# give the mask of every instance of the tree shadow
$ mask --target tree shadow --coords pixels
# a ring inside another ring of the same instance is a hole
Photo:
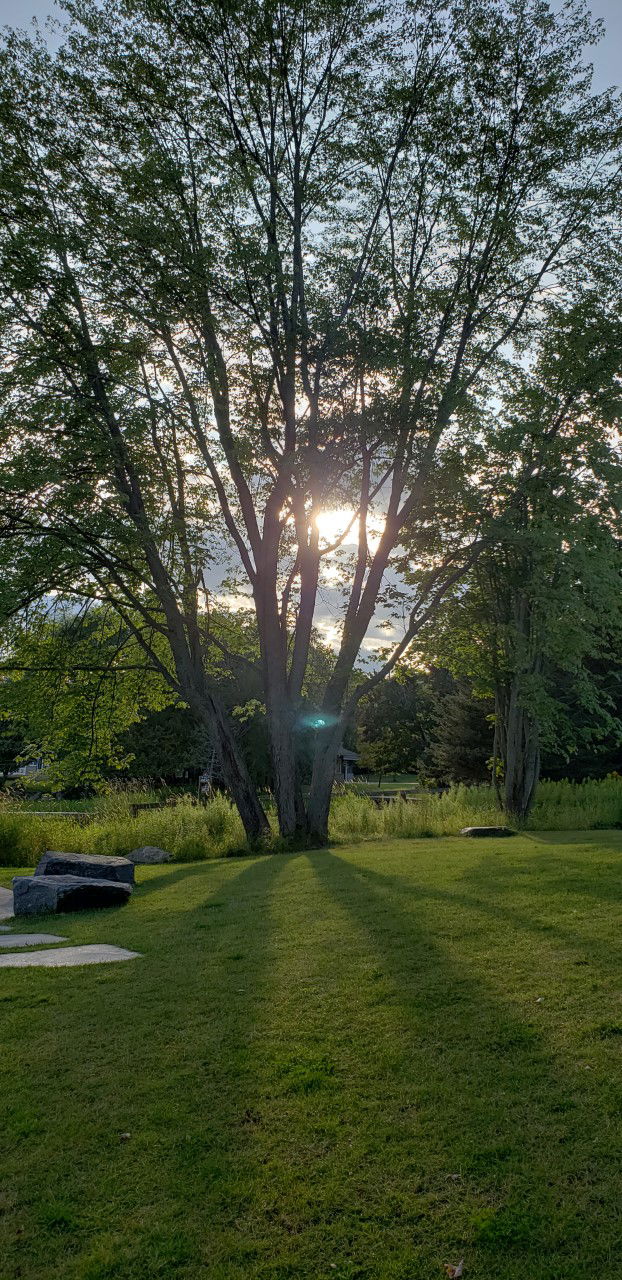
[[[413,1082],[412,1150],[423,1144],[429,1164],[419,1178],[430,1197],[453,1199],[446,1229],[461,1223],[453,1244],[457,1252],[476,1247],[482,1276],[495,1274],[502,1256],[504,1276],[526,1278],[563,1276],[579,1280],[586,1274],[577,1260],[587,1221],[602,1240],[602,1265],[614,1254],[616,1227],[612,1221],[611,1152],[607,1134],[607,1101],[602,1093],[588,1101],[582,1062],[566,1059],[548,1043],[533,993],[500,993],[493,982],[472,971],[469,960],[486,973],[488,939],[485,930],[473,930],[472,911],[482,905],[472,899],[407,885],[403,880],[365,867],[352,867],[348,860],[332,852],[313,859],[314,874],[365,935],[377,957],[379,980],[385,983],[385,1000],[393,1003],[399,1049],[391,1071],[401,1070]],[[448,908],[450,903],[460,916],[429,915],[439,903]]]
[[[221,865],[222,860],[213,859],[192,863],[179,864],[169,863],[166,870],[160,870],[155,874],[136,881],[135,889],[139,891],[141,897],[148,893],[165,888],[190,878],[204,876],[208,868],[215,869]],[[232,864],[236,865],[250,860],[257,861],[257,856],[249,855],[244,859],[226,859],[227,865]]]
[[[33,1256],[45,1257],[46,1275],[67,1274],[69,1257],[82,1275],[204,1275],[206,1221],[213,1224],[209,1231],[211,1258],[224,1266],[235,1222],[247,1200],[253,1170],[243,1162],[256,1074],[254,1041],[258,1008],[269,990],[270,900],[288,857],[262,857],[245,864],[215,864],[207,896],[197,903],[195,882],[206,865],[186,866],[151,878],[146,887],[192,892],[195,903],[181,914],[131,913],[136,949],[144,953],[141,962],[80,970],[19,973],[8,1011],[13,1018],[7,1043],[15,1083],[11,1114],[18,1117],[9,1219],[19,1225],[4,1265],[27,1271]],[[49,1230],[48,1218],[59,1216],[70,1225]],[[93,1197],[93,1169],[97,1169],[98,1195]],[[45,1167],[45,1186],[36,1176]],[[131,1219],[131,1232],[121,1229]]]
[[[572,912],[581,917],[588,900],[618,909],[622,898],[620,879],[622,868],[622,851],[613,850],[611,859],[603,859],[603,850],[599,848],[597,868],[584,857],[571,858],[564,850],[562,866],[552,855],[534,853],[524,864],[508,863],[494,856],[483,858],[480,863],[465,870],[462,880],[476,892],[483,908],[504,914],[521,926],[556,936],[568,946],[594,949],[604,964],[618,968],[622,957],[610,941],[602,942],[597,938],[581,936],[577,921],[572,928],[564,928],[559,921],[559,914]],[[533,914],[547,896],[556,901],[556,918],[554,922],[545,917],[537,918]],[[508,899],[529,907],[529,914],[507,905]]]
[[[547,859],[530,858],[529,863],[520,867],[507,865],[493,854],[464,872],[460,882],[469,885],[473,892],[463,892],[458,888],[445,890],[397,876],[390,879],[406,898],[433,901],[446,908],[463,907],[466,911],[490,917],[495,922],[502,920],[513,930],[528,932],[543,940],[556,942],[566,951],[573,951],[580,957],[574,964],[596,961],[606,970],[618,975],[622,958],[622,938],[618,948],[609,941],[587,936],[580,928],[579,908],[575,908],[579,917],[572,927],[563,928],[557,912],[554,921],[544,916],[538,917],[537,910],[542,905],[543,891],[552,897],[563,894],[575,901],[575,895],[596,897],[619,905],[621,896],[618,881],[619,869],[612,867],[611,893],[594,891],[593,884],[585,880],[585,866],[577,863],[577,880],[553,871]],[[379,874],[366,867],[362,874],[372,880]],[[520,901],[524,909],[508,904],[509,900]],[[533,899],[533,903],[525,904],[525,895]]]

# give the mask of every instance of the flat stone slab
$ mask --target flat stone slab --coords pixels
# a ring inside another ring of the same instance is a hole
[[[44,875],[40,876],[13,877],[14,907],[16,916],[44,913],[61,913],[123,905],[132,893],[132,886],[126,883],[68,875]]]
[[[8,933],[7,935],[0,937],[0,948],[15,947],[24,947],[54,943],[61,943],[67,940],[65,937],[44,933],[19,934],[13,933]]]
[[[462,828],[459,835],[474,838],[507,837],[517,834],[512,830],[504,827],[496,826],[475,826]]]
[[[137,957],[141,954],[115,946],[104,944],[86,944],[33,952],[0,954],[0,967],[72,967],[122,961]]]
[[[149,865],[169,862],[173,860],[173,854],[154,846],[144,846],[135,849],[128,853],[128,860],[137,865]]]
[[[34,872],[35,876],[66,876],[71,875],[100,880],[115,881],[130,884],[134,884],[134,864],[126,858],[113,856],[89,855],[57,851],[46,851],[42,856]]]
[[[14,914],[13,894],[11,891],[4,888],[0,888],[0,920],[3,920],[12,918]]]

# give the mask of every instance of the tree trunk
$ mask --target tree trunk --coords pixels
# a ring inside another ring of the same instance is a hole
[[[319,733],[314,758],[311,786],[307,810],[307,820],[309,837],[313,844],[321,846],[328,844],[328,824],[337,757],[343,739],[344,725],[339,721],[334,727]]]
[[[239,813],[249,845],[253,848],[267,843],[271,836],[271,828],[259,798],[256,787],[251,778],[226,713],[215,694],[207,687],[201,660],[198,656],[194,667],[186,653],[172,649],[181,692],[189,706],[200,721],[205,723],[213,742],[223,781]]]
[[[274,777],[274,788],[280,834],[287,840],[306,833],[306,817],[302,797],[297,778],[296,749],[293,712],[286,695],[281,695],[273,698],[269,711],[269,726]]]
[[[502,715],[499,695],[498,690],[495,696],[495,715],[494,738],[492,764],[492,781],[499,807],[503,809],[503,800],[499,777],[499,750],[502,739],[501,716]]]
[[[517,682],[513,683],[501,698],[501,738],[503,750],[504,772],[503,802],[505,813],[520,826],[526,822],[533,805],[540,771],[540,756],[538,723],[520,703]]]
[[[271,836],[271,829],[256,789],[224,713],[218,702],[208,693],[206,699],[208,724],[213,735],[223,780],[239,812],[249,844],[253,848],[267,843]]]

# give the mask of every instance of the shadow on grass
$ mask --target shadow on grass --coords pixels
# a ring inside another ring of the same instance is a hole
[[[504,1276],[529,1280],[561,1276],[581,1280],[587,1275],[582,1251],[588,1244],[595,1275],[614,1256],[620,1167],[607,1135],[607,1096],[586,1097],[586,1082],[549,1048],[532,1006],[521,1014],[515,998],[505,998],[468,967],[468,945],[460,944],[461,932],[456,924],[458,946],[443,942],[442,912],[438,930],[429,926],[429,905],[440,901],[464,907],[464,931],[468,934],[471,912],[482,904],[425,888],[410,888],[401,878],[354,866],[331,852],[312,861],[315,874],[332,897],[366,935],[379,960],[379,975],[389,983],[385,999],[395,998],[403,1073],[413,1081],[413,1150],[421,1143],[428,1154],[430,1170],[421,1178],[432,1199],[448,1198],[446,1178],[456,1179],[464,1191],[465,1209],[456,1206],[452,1221],[460,1226],[453,1243],[457,1253],[477,1249],[476,1275],[495,1275],[502,1259]]]
[[[170,915],[164,920],[154,948],[153,916],[141,916],[139,891],[133,925],[138,950],[146,942],[141,968],[122,968],[17,973],[10,1004],[6,1043],[11,1059],[11,1108],[4,1131],[5,1176],[12,1187],[5,1220],[9,1247],[3,1258],[8,1274],[40,1278],[166,1280],[173,1274],[189,1277],[226,1273],[226,1255],[239,1213],[249,1198],[252,1171],[239,1164],[254,1085],[253,1042],[257,1000],[262,1001],[268,978],[264,968],[271,931],[269,906],[273,889],[287,859],[265,857],[244,866],[218,863],[206,899],[196,902],[196,880],[206,865],[188,866],[153,877],[140,888],[187,887],[195,902],[175,923]]]
[[[207,859],[199,862],[188,863],[179,865],[174,863],[167,864],[167,869],[136,881],[136,888],[142,896],[150,892],[171,886],[185,880],[206,875],[208,869],[213,870],[215,875],[224,861]],[[231,863],[236,864],[242,859],[225,860],[227,865]],[[247,859],[253,855],[247,855]]]

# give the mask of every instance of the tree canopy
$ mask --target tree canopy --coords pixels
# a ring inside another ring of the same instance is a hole
[[[613,96],[592,94],[583,49],[594,37],[580,2],[554,14],[543,0],[416,0],[397,6],[361,0],[116,1],[67,3],[68,26],[58,54],[14,32],[4,42],[0,93],[0,428],[3,450],[0,527],[6,554],[1,604],[8,615],[48,593],[109,604],[167,686],[210,728],[223,772],[251,839],[266,837],[269,827],[207,657],[214,646],[233,673],[250,659],[213,632],[209,619],[223,592],[253,605],[280,831],[325,840],[336,753],[359,698],[392,667],[480,552],[482,519],[509,509],[524,480],[523,441],[495,430],[491,409],[504,386],[528,364],[541,335],[605,283],[620,192],[620,105]],[[318,599],[336,583],[343,590],[335,653],[319,687],[311,794],[302,798],[297,744]],[[417,597],[382,667],[361,684],[352,676],[372,619],[409,587],[413,555],[418,556]],[[492,495],[477,482],[494,441],[503,455],[504,493]],[[332,540],[322,535],[322,513],[345,511],[343,527]]]

